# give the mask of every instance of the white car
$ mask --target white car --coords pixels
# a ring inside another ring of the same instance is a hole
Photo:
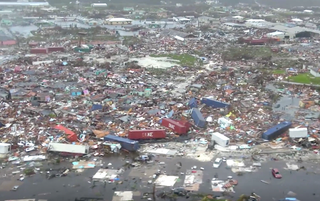
[[[216,158],[213,164],[213,168],[219,168],[223,160],[222,158]]]

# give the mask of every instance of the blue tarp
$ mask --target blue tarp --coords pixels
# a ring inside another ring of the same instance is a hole
[[[295,198],[291,198],[287,197],[287,198],[279,200],[280,201],[299,201]]]
[[[71,95],[74,96],[78,96],[82,95],[82,92],[72,92]]]
[[[93,104],[91,110],[92,111],[98,110],[102,110],[102,105],[97,104]]]

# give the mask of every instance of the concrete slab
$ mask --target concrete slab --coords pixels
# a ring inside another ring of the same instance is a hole
[[[114,194],[112,201],[129,201],[133,200],[133,192],[131,191],[115,191]]]
[[[100,181],[113,180],[117,177],[120,172],[118,170],[108,169],[99,169],[95,175],[93,177],[93,181]]]
[[[178,179],[179,178],[178,176],[174,176],[160,175],[155,182],[156,185],[163,186],[171,187],[174,186],[174,185]]]
[[[199,189],[200,184],[202,184],[203,180],[203,171],[199,170],[187,170],[186,173],[185,179],[183,184],[186,190],[194,191],[198,191]]]

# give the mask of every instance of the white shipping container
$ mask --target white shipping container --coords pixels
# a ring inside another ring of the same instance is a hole
[[[223,147],[225,147],[229,145],[230,139],[224,135],[220,133],[216,132],[211,134],[213,135],[212,136],[211,141],[214,142],[219,145]]]
[[[306,128],[290,128],[289,130],[289,134],[290,138],[304,138],[308,137],[308,129]]]
[[[36,201],[36,199],[17,199],[15,200],[4,200],[7,201]]]
[[[0,143],[0,154],[6,154],[10,152],[11,150],[11,144],[5,143]]]
[[[48,151],[55,152],[71,153],[76,154],[88,154],[89,152],[89,146],[83,145],[63,144],[65,143],[50,143],[48,146]]]

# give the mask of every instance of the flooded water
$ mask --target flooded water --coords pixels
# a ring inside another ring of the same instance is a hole
[[[308,110],[310,109],[305,109],[301,108],[299,104],[302,99],[294,94],[293,93],[294,96],[288,93],[284,94],[282,94],[280,100],[279,98],[278,102],[273,105],[273,111],[277,113],[283,113],[283,115],[281,115],[281,118],[286,120],[288,121],[292,121],[295,117],[295,113],[299,111],[305,113],[307,117],[308,116],[312,116],[316,118],[320,115],[320,112],[314,111]],[[272,84],[267,84],[266,88],[275,92],[279,92],[279,90]]]
[[[169,29],[174,28],[184,27],[186,25],[175,22],[167,22],[167,23],[163,21],[147,22],[143,21],[135,20],[132,23],[132,25],[136,25],[147,26],[151,23],[153,24],[157,24],[161,25],[161,28],[165,28]],[[38,29],[38,27],[34,25],[29,25],[27,26],[14,26],[10,27],[10,30],[14,33],[18,33],[26,37],[31,35],[30,31],[34,31]],[[70,25],[75,26],[75,24],[78,28],[82,28],[87,29],[96,26],[91,26],[87,24],[78,22],[68,21],[61,21],[49,20],[47,21],[52,22],[61,27],[66,28],[70,27]],[[122,26],[104,25],[99,25],[102,27],[112,30],[118,30],[119,34],[122,36],[133,36],[138,34],[138,30],[137,32],[123,31],[123,27]]]
[[[180,173],[191,169],[192,166],[203,167],[203,182],[200,186],[199,192],[217,195],[221,193],[213,193],[211,187],[211,180],[217,173],[219,179],[224,180],[230,175],[240,183],[234,189],[236,193],[232,194],[234,201],[240,194],[248,194],[254,192],[260,195],[262,199],[267,201],[276,200],[286,197],[288,192],[291,191],[297,194],[297,198],[302,201],[307,201],[320,200],[320,195],[318,189],[320,182],[320,175],[312,173],[313,169],[307,169],[312,165],[308,164],[304,164],[307,170],[294,171],[284,170],[285,162],[280,162],[270,161],[262,164],[262,168],[258,172],[252,173],[246,173],[242,176],[238,176],[225,166],[224,162],[219,169],[212,169],[212,162],[201,162],[194,160],[175,157],[171,159],[165,158],[159,158],[159,160],[165,162],[165,166],[154,164],[144,165],[139,168],[140,175],[133,174],[133,169],[129,169],[119,178],[124,184],[108,184],[104,187],[103,183],[97,183],[96,187],[92,188],[92,184],[88,182],[99,168],[87,169],[78,175],[71,173],[67,177],[55,178],[48,180],[44,178],[46,176],[38,174],[30,178],[26,178],[24,182],[16,192],[1,192],[1,200],[8,199],[37,198],[47,199],[50,201],[61,200],[66,201],[81,197],[102,197],[108,201],[112,200],[113,192],[125,190],[128,191],[152,192],[152,184],[147,184],[147,181],[151,179],[143,173],[152,172],[156,173],[159,168],[168,175],[175,175],[180,177],[175,187],[183,186],[185,176]],[[122,168],[125,160],[116,157],[112,157],[105,159],[106,164],[112,163],[114,168]],[[271,174],[271,168],[278,168],[283,176],[283,179],[274,179]],[[177,169],[176,163],[182,162],[182,169]],[[161,193],[164,189],[158,188],[155,193]],[[261,180],[269,181],[269,184],[264,184]],[[141,196],[133,198],[135,200],[141,200]],[[71,166],[70,162],[61,166]],[[186,200],[186,198],[182,197],[176,200]],[[51,168],[59,168],[54,166]],[[164,200],[159,198],[156,200]]]

